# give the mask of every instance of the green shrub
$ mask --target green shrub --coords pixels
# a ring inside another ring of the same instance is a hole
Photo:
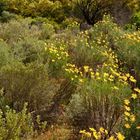
[[[26,17],[46,17],[51,18],[60,23],[62,21],[68,16],[71,12],[70,12],[72,8],[68,3],[67,1],[63,1],[57,0],[58,1],[46,0],[36,0],[32,1],[28,0],[20,0],[22,1],[14,0],[15,1],[7,0],[3,0],[5,1],[1,3],[2,6],[1,11],[3,11],[3,8],[8,11],[12,13],[13,13]]]
[[[78,66],[81,66],[88,65],[92,67],[94,66],[95,68],[98,64],[102,64],[106,59],[102,54],[101,52],[105,49],[101,48],[99,48],[98,44],[97,44],[92,40],[90,40],[88,34],[85,33],[87,32],[82,32],[84,33],[81,33],[78,37],[73,40],[73,45],[74,43],[73,49],[71,46],[71,50],[72,54],[70,56],[72,62]]]
[[[35,62],[41,63],[43,62],[43,58],[44,50],[45,42],[41,40],[38,40],[34,38],[27,38],[25,37],[22,41],[22,39],[17,42],[12,42],[14,43],[10,46],[12,47],[10,48],[16,60],[17,59],[19,61],[25,62],[24,63],[24,64],[33,62],[37,61]]]
[[[139,74],[138,70],[140,66],[139,65],[139,49],[140,51],[139,44],[139,31],[129,30],[124,30],[124,29],[119,27],[117,24],[113,23],[113,21],[111,17],[105,16],[103,21],[99,22],[89,31],[90,33],[91,40],[94,40],[95,43],[98,44],[99,48],[102,48],[103,51],[106,50],[106,47],[109,48],[114,51],[118,58],[119,62],[119,67],[123,69],[124,71],[129,72],[135,77],[139,80]]]
[[[14,139],[21,140],[19,139],[23,138],[27,139],[27,137],[32,137],[33,135],[33,124],[32,120],[31,115],[30,113],[27,113],[27,104],[24,104],[24,106],[21,112],[17,112],[6,105],[5,98],[3,96],[3,90],[1,90],[0,93],[0,102],[1,100],[0,107],[0,139],[3,140],[10,139]]]
[[[72,97],[67,109],[68,110],[68,114],[74,126],[77,126],[83,129],[90,127],[99,128],[99,126],[102,126],[107,129],[109,128],[110,132],[116,126],[117,129],[118,125],[119,123],[120,125],[120,120],[122,116],[123,108],[123,103],[125,98],[130,96],[131,92],[131,90],[129,86],[124,85],[119,82],[113,83],[115,82],[104,82],[103,78],[99,79],[101,80],[97,80],[97,79],[84,82],[83,86],[80,86]]]
[[[21,111],[17,111],[11,108],[7,105],[7,100],[4,96],[5,92],[2,88],[2,90],[0,90],[0,131],[1,131],[0,135],[0,139],[2,140],[11,139],[15,140],[26,139],[34,139],[41,131],[42,133],[46,127],[46,122],[41,122],[39,116],[37,116],[36,123],[33,121],[33,117],[31,113],[29,113],[27,107],[28,109],[28,104],[26,103],[24,103],[23,108],[22,107]],[[36,129],[37,126],[39,130]],[[40,132],[38,131],[40,130]]]
[[[8,64],[13,63],[11,62],[15,60],[14,59],[11,53],[9,47],[8,49],[8,45],[3,41],[0,41],[0,68],[5,65]]]
[[[48,73],[45,65],[39,64],[33,63],[35,64],[29,64],[25,66],[25,65],[19,62],[15,62],[14,64],[8,65],[3,66],[0,71],[0,87],[5,89],[5,97],[8,102],[8,106],[9,105],[15,109],[17,110],[21,110],[25,102],[27,102],[29,103],[28,107],[30,111],[33,111],[40,110],[50,105],[51,104],[51,100],[54,94],[55,94],[55,89],[57,88],[52,87],[49,81],[48,80]]]
[[[57,28],[57,24],[53,23],[55,25],[53,26],[50,21],[50,23],[46,20],[45,22],[38,20],[36,21],[35,19],[28,18],[24,19],[12,20],[7,23],[0,24],[0,28],[1,28],[0,34],[1,38],[11,44],[27,38],[32,38],[38,40],[45,40],[50,38],[55,32],[55,31],[54,27]]]
[[[3,11],[1,15],[0,20],[2,22],[7,22],[13,19],[16,19],[17,17],[17,15],[10,13],[7,11]]]
[[[37,17],[32,19],[32,23],[30,24],[36,25],[40,23],[41,24],[49,24],[50,25],[51,24],[54,28],[56,30],[60,28],[59,26],[61,26],[59,24],[54,21],[54,20],[50,18],[41,17]]]
[[[50,75],[56,77],[63,77],[64,75],[64,68],[68,61],[68,56],[69,58],[67,47],[67,43],[66,45],[63,41],[59,40],[55,39],[57,40],[53,40],[53,43],[52,40],[47,43],[45,47],[45,52],[44,56],[47,63],[48,63],[48,67]]]
[[[53,25],[52,25],[48,23],[42,25],[42,29],[41,38],[44,39],[49,39],[55,32]]]

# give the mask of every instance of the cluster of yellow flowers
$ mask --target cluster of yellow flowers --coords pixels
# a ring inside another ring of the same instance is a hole
[[[128,33],[124,34],[123,38],[129,39],[131,41],[136,43],[140,43],[140,31],[136,32],[134,32],[130,34],[131,33]]]
[[[102,65],[106,68],[109,68],[109,71],[111,71],[111,75],[112,73],[113,77],[117,77],[118,78],[120,82],[122,82],[127,85],[130,81],[132,83],[136,83],[136,82],[135,78],[128,73],[126,73],[126,74],[120,71],[118,65],[118,61],[117,57],[114,52],[112,52],[109,48],[109,51],[104,52],[104,56],[105,55],[108,57],[109,63],[105,63]]]
[[[136,85],[136,80],[131,74],[127,73],[125,73],[119,69],[118,61],[120,63],[117,57],[114,52],[110,48],[106,37],[105,39],[103,33],[99,38],[95,38],[93,42],[89,44],[89,38],[88,33],[89,32],[85,31],[79,33],[79,36],[81,36],[81,40],[72,40],[75,44],[79,42],[81,44],[85,47],[88,47],[93,49],[95,48],[94,44],[99,45],[98,52],[106,59],[99,65],[97,64],[94,69],[93,66],[89,65],[84,65],[80,67],[77,66],[73,63],[66,63],[66,65],[64,65],[64,72],[65,70],[67,76],[71,79],[71,81],[77,82],[79,84],[84,84],[85,81],[89,80],[93,80],[102,82],[113,83],[111,88],[116,91],[119,92],[120,88],[119,85],[128,86],[132,83]],[[124,116],[125,120],[124,127],[127,129],[131,128],[132,124],[136,121],[136,116],[137,115],[132,112],[131,103],[132,100],[136,100],[139,97],[140,93],[140,89],[138,88],[134,88],[133,90],[130,98],[124,100]],[[97,140],[99,140],[104,136],[105,136],[110,140],[124,140],[125,138],[120,132],[116,133],[115,134],[115,135],[110,136],[110,134],[108,134],[108,131],[101,127],[98,131],[93,128],[89,128],[91,132],[87,132],[86,130],[79,131],[83,136],[84,137],[92,137]],[[54,44],[50,44],[50,47],[46,47],[45,49],[51,57],[50,56],[51,60],[52,63],[62,61],[66,61],[64,60],[69,59],[69,55],[65,48],[67,47],[61,45],[58,47],[54,46]],[[124,39],[130,39],[130,41],[138,43],[140,42],[140,38],[137,33],[134,32],[133,34],[126,34],[121,38]],[[137,125],[137,129],[140,129],[139,125],[138,127]],[[117,27],[116,30],[120,30]],[[117,39],[119,38],[114,38]]]
[[[51,47],[45,47],[45,51],[47,51],[51,59],[51,62],[55,62],[67,60],[68,56],[69,56],[67,51],[66,51],[64,46],[58,46],[60,47],[53,46],[55,45],[51,43],[50,46]]]
[[[69,26],[66,27],[71,28],[78,27],[79,25],[80,24],[76,21],[72,21],[74,20],[70,21],[67,21],[71,23],[67,25]]]
[[[124,127],[128,129],[131,128],[132,124],[136,121],[136,115],[135,114],[131,112],[131,106],[130,108],[131,102],[132,99],[133,101],[137,99],[139,97],[140,93],[140,89],[139,88],[135,88],[134,87],[133,92],[130,98],[131,99],[125,99],[124,101],[124,105],[125,111],[124,112],[125,120],[126,122],[124,126],[126,126]],[[140,126],[137,126],[136,129],[140,129]]]
[[[73,81],[77,81],[78,79],[79,82],[83,82],[83,75],[79,68],[76,67],[75,64],[73,64],[67,63],[65,67],[65,71],[68,75],[71,80]]]
[[[133,76],[132,76],[129,74],[124,74],[119,71],[118,70],[118,60],[117,58],[111,50],[107,51],[109,52],[106,51],[106,56],[107,56],[109,61],[107,63],[103,63],[102,67],[97,67],[94,71],[90,66],[86,65],[82,67],[78,68],[73,64],[68,63],[65,68],[65,71],[69,74],[72,81],[77,80],[75,81],[82,82],[87,78],[88,79],[99,80],[103,82],[113,82],[118,81],[122,83],[127,85],[129,80],[130,81],[136,83],[136,81]],[[116,86],[112,87],[116,90],[120,89]]]
[[[72,81],[80,79],[79,80],[79,82],[83,82],[85,78],[86,79],[87,79],[91,80],[89,79],[104,81],[102,82],[106,82],[108,81],[113,82],[115,77],[113,75],[106,73],[107,72],[102,73],[99,71],[97,69],[95,73],[94,71],[91,67],[86,65],[80,68],[78,68],[73,64],[67,63],[69,64],[66,64],[65,70],[69,75]]]
[[[111,81],[109,82],[114,82],[118,79],[119,82],[125,85],[129,85],[131,83],[136,84],[137,81],[136,80],[132,75],[128,73],[124,73],[119,70],[118,65],[118,61],[117,57],[116,57],[114,52],[110,49],[101,53],[108,58],[108,61],[104,63],[103,62],[102,69],[105,71],[98,71],[98,69],[97,68],[95,73],[93,70],[93,69],[88,66],[84,66],[84,72],[89,73],[91,78],[98,80],[102,80],[104,82]],[[136,121],[136,116],[135,114],[131,112],[131,106],[130,108],[131,100],[136,100],[140,94],[140,89],[135,87],[131,95],[130,99],[125,99],[124,102],[124,110],[125,122],[124,127],[127,129],[131,128],[132,124]],[[98,133],[96,130],[92,128],[89,129],[94,131],[92,132],[94,133],[88,132],[85,130],[79,132],[84,135],[83,136],[89,137],[93,137],[95,139],[100,140],[102,135],[100,130]],[[120,132],[115,134],[117,135],[115,136],[111,136],[107,139],[110,140],[124,140],[125,138]],[[120,89],[116,86],[114,86],[113,89],[118,90]],[[135,127],[138,129],[140,129],[140,126]],[[137,39],[138,41],[138,38]],[[107,130],[106,131],[107,133]]]
[[[124,140],[125,138],[125,136],[119,132],[114,134],[114,135],[109,134],[107,130],[102,127],[100,127],[99,130],[100,131],[98,131],[93,128],[89,128],[90,130],[90,132],[89,132],[85,130],[81,130],[80,133],[81,135],[82,133],[82,140],[87,137],[90,138],[97,140],[100,140],[104,138],[105,139],[106,138],[108,140]]]

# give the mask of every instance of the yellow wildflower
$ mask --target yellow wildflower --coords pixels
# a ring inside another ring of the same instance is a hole
[[[98,76],[97,80],[101,80],[100,76],[99,78]]]
[[[116,86],[114,86],[113,89],[118,90],[120,89]]]
[[[88,128],[92,131],[95,132],[97,131],[93,128]]]
[[[93,132],[93,136],[94,136],[96,140],[98,140],[98,133],[97,132]]]
[[[131,102],[127,99],[123,101],[125,102],[124,103],[127,105],[131,104],[129,103]]]
[[[108,73],[104,73],[104,77],[108,77],[110,75]]]
[[[89,71],[89,66],[84,66],[84,71],[87,72]]]
[[[128,117],[125,117],[125,120],[128,121]]]
[[[86,132],[86,130],[80,130],[80,132],[78,133],[85,134]]]
[[[87,132],[86,131],[85,136],[90,137],[91,137],[91,133],[90,132]]]
[[[130,77],[130,74],[128,73],[125,75],[128,77]]]
[[[115,77],[112,75],[110,75],[110,78],[113,79]]]
[[[74,79],[75,78],[71,78],[72,82]]]
[[[136,99],[137,98],[137,94],[132,94],[131,98]]]
[[[99,72],[96,72],[95,75],[98,76],[99,76]]]
[[[99,131],[102,133],[104,133],[104,128],[102,127],[100,127]]]
[[[124,106],[127,111],[130,111],[131,110],[130,107],[126,106]]]
[[[123,113],[127,116],[130,116],[130,113],[126,111]]]
[[[124,135],[123,135],[119,132],[118,134],[117,132],[117,136],[118,140],[124,140],[125,139]]]
[[[83,79],[79,79],[79,82],[83,83],[84,82]]]
[[[108,131],[106,129],[105,132],[106,136],[108,133]]]
[[[112,136],[107,140],[115,140],[114,136]]]
[[[80,72],[80,76],[83,76],[82,72]]]
[[[110,81],[115,81],[113,79],[109,78],[107,79]]]
[[[91,72],[94,70],[91,68],[88,70]]]
[[[134,91],[138,92],[139,93],[140,93],[140,89],[138,88],[134,88]]]
[[[121,78],[125,81],[127,81],[127,77],[125,76],[121,76]]]
[[[131,82],[136,83],[136,81],[132,75],[130,78],[130,80]]]
[[[131,121],[134,122],[135,122],[136,118],[135,115],[131,115],[130,118]]]
[[[97,140],[101,139],[101,132],[98,132],[97,135],[98,135],[98,139]]]
[[[91,74],[91,78],[94,78],[94,73],[93,72],[89,73]]]
[[[126,129],[127,127],[127,129],[131,128],[129,124],[128,123],[124,125]]]
[[[45,51],[47,51],[47,47],[45,47]]]

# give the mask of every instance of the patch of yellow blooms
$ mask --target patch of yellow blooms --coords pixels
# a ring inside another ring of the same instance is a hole
[[[100,127],[99,130],[100,131],[98,131],[93,128],[89,128],[90,132],[85,130],[81,130],[80,133],[81,135],[82,133],[82,139],[84,139],[86,137],[91,138],[96,140],[100,140],[104,138],[106,138],[108,140],[124,140],[125,138],[125,136],[119,132],[111,135],[112,134],[109,134],[107,130],[102,127]]]
[[[102,53],[102,55],[106,57],[108,61],[104,62],[100,67],[96,66],[96,68],[94,69],[90,67],[92,66],[87,65],[81,66],[83,67],[78,67],[74,64],[68,63],[64,66],[64,69],[66,73],[72,81],[76,81],[77,83],[84,84],[84,81],[88,79],[88,80],[92,79],[101,81],[102,82],[110,82],[115,83],[116,79],[117,80],[124,85],[129,85],[129,83],[131,83],[136,84],[136,80],[133,76],[128,73],[124,73],[119,71],[118,62],[117,56],[115,54],[111,49],[107,48],[107,44],[103,45],[106,49]],[[125,99],[124,102],[124,114],[125,122],[124,126],[126,129],[130,129],[132,124],[136,121],[136,117],[135,114],[131,113],[131,108],[130,103],[131,105],[131,100],[135,100],[139,97],[140,93],[140,89],[138,88],[134,88],[132,93],[130,99]],[[80,132],[82,135],[82,137],[87,137],[91,138],[92,136],[95,140],[99,140],[104,136],[105,136],[109,139],[106,140],[124,140],[125,136],[119,132],[114,135],[109,135],[107,130],[100,126],[99,131],[98,131],[93,128],[89,128],[90,132],[85,131],[87,130],[81,130]],[[45,47],[45,51],[48,51],[49,55],[51,55],[52,60],[50,61],[55,62],[62,60],[68,59],[69,55],[68,53],[63,46],[58,48],[51,44],[49,48]],[[140,38],[137,33],[133,33],[135,34],[126,34],[121,38],[126,38],[134,41],[134,40],[138,43],[140,42]],[[97,39],[97,42],[99,45],[106,42],[104,39],[101,43],[100,39]],[[114,90],[119,90],[119,86],[118,88],[116,84],[115,86],[111,87]],[[86,36],[87,38],[87,33],[81,32],[81,36]],[[90,47],[86,40],[86,46]],[[140,129],[140,126],[137,126],[137,129]]]
[[[69,55],[67,51],[65,50],[65,46],[63,46],[63,45],[58,47],[53,44],[54,43],[46,44],[45,42],[45,50],[48,54],[50,58],[50,60],[52,63],[56,63],[54,62],[59,63],[59,61],[63,61],[67,59]]]

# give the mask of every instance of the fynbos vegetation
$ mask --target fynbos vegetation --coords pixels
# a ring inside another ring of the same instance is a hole
[[[1,0],[0,3],[0,140],[93,140],[140,140],[140,47],[140,5],[139,0],[123,0],[119,1],[111,0],[34,0]]]

